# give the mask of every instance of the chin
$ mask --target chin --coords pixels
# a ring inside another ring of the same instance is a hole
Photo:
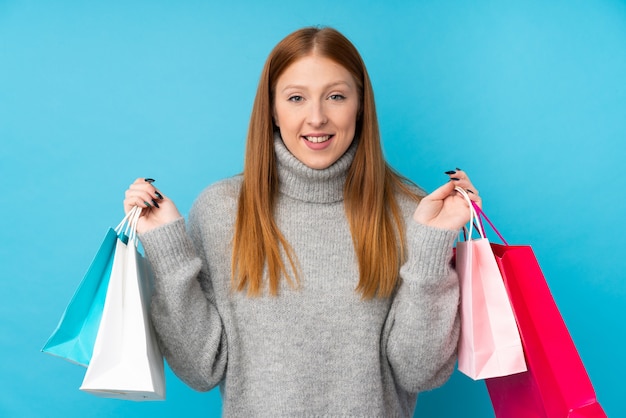
[[[308,162],[304,161],[303,163],[308,167],[313,169],[320,170],[326,169],[332,165],[332,162],[316,161],[312,161]]]

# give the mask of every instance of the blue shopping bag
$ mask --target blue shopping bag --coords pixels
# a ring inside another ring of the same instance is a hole
[[[128,219],[128,215],[115,229],[109,228],[101,244],[99,249],[64,312],[56,328],[45,344],[41,351],[64,359],[77,364],[87,367],[91,359],[104,305],[114,257],[115,250],[119,237],[123,242],[127,241],[126,232],[121,232]]]

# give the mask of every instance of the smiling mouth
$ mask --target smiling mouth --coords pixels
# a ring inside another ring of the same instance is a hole
[[[315,143],[322,143],[327,141],[333,136],[331,135],[325,135],[323,136],[304,136],[305,139],[310,142]]]

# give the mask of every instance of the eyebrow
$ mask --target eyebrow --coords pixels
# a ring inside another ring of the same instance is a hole
[[[344,85],[348,87],[351,87],[349,83],[345,81],[341,80],[340,81],[332,82],[323,87],[326,89],[338,86],[339,85]],[[280,91],[283,92],[289,89],[307,89],[307,86],[303,85],[295,84],[291,84],[286,86]]]

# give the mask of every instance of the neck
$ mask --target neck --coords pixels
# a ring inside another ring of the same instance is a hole
[[[356,140],[337,161],[327,168],[319,170],[308,167],[291,154],[277,133],[274,142],[280,186],[279,190],[281,193],[298,200],[319,203],[330,203],[343,200],[343,190],[349,168],[354,158],[356,150]]]

